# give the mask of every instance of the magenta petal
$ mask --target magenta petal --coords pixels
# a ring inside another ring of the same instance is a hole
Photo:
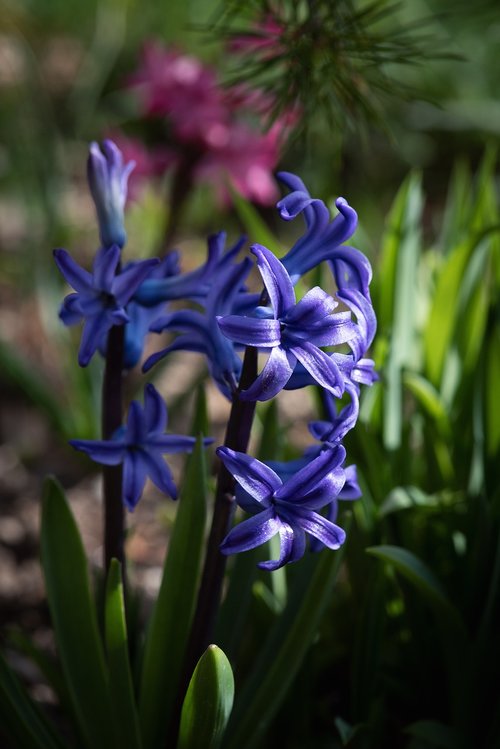
[[[228,555],[245,551],[258,547],[278,533],[281,526],[281,521],[275,515],[273,508],[270,508],[240,523],[231,530],[222,543],[219,550],[224,554]]]
[[[222,461],[227,469],[234,477],[239,484],[255,499],[266,506],[269,504],[269,499],[274,492],[282,486],[282,481],[274,471],[269,467],[255,458],[243,453],[234,451],[226,447],[221,447],[216,450],[216,453]]]
[[[261,347],[265,348],[278,346],[281,341],[280,324],[278,320],[253,318],[233,315],[223,317],[217,317],[217,322],[223,334],[231,340],[239,343],[245,345]]]
[[[262,277],[274,310],[276,318],[280,318],[284,316],[290,308],[294,306],[295,302],[295,295],[292,283],[287,271],[281,262],[275,257],[271,251],[264,247],[256,244],[251,247],[251,251],[257,257],[257,264]]]
[[[271,350],[270,355],[261,373],[250,387],[246,390],[241,392],[240,396],[242,400],[258,400],[262,401],[269,400],[280,392],[286,384],[292,375],[296,360],[294,355],[280,347],[276,347]]]

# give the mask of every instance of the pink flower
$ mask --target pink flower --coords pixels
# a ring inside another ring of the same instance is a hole
[[[142,65],[136,73],[129,78],[129,86],[136,88],[146,116],[154,116],[167,117],[176,137],[183,141],[198,141],[209,144],[224,137],[225,130],[228,125],[229,114],[224,99],[224,93],[217,84],[215,73],[194,57],[176,51],[163,49],[159,43],[150,42],[145,45],[142,55]]]
[[[228,45],[229,52],[255,56],[262,60],[270,59],[280,56],[285,50],[284,45],[279,42],[285,30],[285,25],[271,15],[269,15],[262,21],[255,23],[250,32],[246,34],[241,34],[233,37]]]
[[[227,184],[228,180],[244,197],[261,204],[269,205],[275,202],[278,196],[278,191],[273,177],[273,173],[279,158],[280,143],[283,131],[281,123],[277,122],[266,134],[257,133],[244,124],[234,124],[229,131],[227,142],[207,153],[200,162],[195,172],[196,178],[201,182],[208,182],[214,186],[220,199],[226,204],[229,199]]]

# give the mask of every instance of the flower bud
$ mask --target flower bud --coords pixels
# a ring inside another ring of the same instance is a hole
[[[87,166],[88,183],[96,207],[101,240],[105,248],[115,244],[122,248],[126,241],[126,234],[124,226],[124,210],[127,194],[127,185],[129,176],[136,162],[130,162],[124,166],[122,153],[112,140],[104,140],[101,149],[96,142],[91,143]]]

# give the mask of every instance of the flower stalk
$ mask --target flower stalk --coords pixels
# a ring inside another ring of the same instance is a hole
[[[102,393],[102,437],[106,440],[110,439],[116,430],[121,426],[123,405],[122,400],[122,389],[123,381],[122,368],[124,345],[124,326],[114,326],[109,330]],[[116,558],[125,570],[124,541],[125,527],[124,508],[122,497],[122,465],[103,465],[104,525],[104,568],[107,573],[112,559]]]

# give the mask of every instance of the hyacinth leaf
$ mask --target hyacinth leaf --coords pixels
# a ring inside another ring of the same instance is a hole
[[[179,739],[177,749],[218,749],[232,710],[234,696],[234,680],[231,666],[224,652],[215,645],[210,645],[200,659],[191,679],[182,708]]]
[[[415,334],[415,316],[416,297],[415,282],[421,242],[420,227],[423,204],[423,199],[420,174],[412,173],[404,183],[398,194],[390,215],[387,236],[384,242],[380,277],[381,281],[378,294],[381,326],[382,330],[391,330],[391,340],[386,369],[386,390],[384,396],[384,444],[387,449],[394,450],[400,447],[402,435],[402,369],[411,361]]]
[[[109,570],[106,589],[105,612],[105,636],[106,650],[110,679],[111,693],[116,719],[117,730],[119,734],[120,748],[125,749],[141,749],[142,744],[140,734],[129,658],[127,629],[125,617],[125,610],[121,566],[117,559],[112,559]]]
[[[66,744],[58,735],[26,692],[16,676],[0,653],[0,724],[5,735],[10,738],[15,749],[65,749]]]
[[[286,608],[271,629],[253,671],[237,699],[224,744],[225,749],[248,749],[261,745],[262,735],[284,700],[288,689],[296,675],[317,632],[320,620],[328,604],[343,559],[343,547],[337,552],[324,551],[316,558],[312,560],[313,570],[307,577],[305,588],[299,584],[290,594]],[[350,518],[345,524],[348,533],[350,525]]]
[[[228,183],[228,188],[237,213],[245,231],[251,239],[252,243],[257,243],[263,245],[278,256],[282,254],[282,249],[274,236],[269,230],[264,221],[260,218],[259,214],[253,205],[243,197]]]
[[[455,730],[445,724],[432,720],[422,720],[409,725],[404,729],[404,733],[424,741],[426,746],[433,747],[437,749],[459,749],[462,745],[462,740]]]
[[[50,611],[60,660],[78,725],[86,746],[92,749],[108,749],[115,744],[115,732],[112,717],[113,713],[109,689],[109,678],[98,628],[95,608],[91,592],[86,556],[78,529],[60,485],[53,478],[48,478],[44,486],[41,531],[41,556]]]
[[[400,547],[389,545],[382,545],[366,549],[366,552],[390,564],[424,595],[429,603],[433,607],[441,621],[446,623],[450,633],[462,640],[466,640],[466,633],[463,621],[458,611],[449,599],[444,588],[429,567],[410,551]]]
[[[438,246],[445,249],[455,246],[458,242],[463,232],[467,229],[471,210],[471,189],[472,177],[468,163],[464,160],[458,160],[454,166],[447,197]]]
[[[422,409],[430,419],[436,423],[442,433],[447,435],[450,434],[450,427],[448,414],[445,403],[436,388],[427,380],[419,374],[412,372],[405,372],[403,376],[403,383],[407,390],[411,392]]]
[[[485,235],[483,240],[479,243],[468,264],[465,277],[462,282],[460,301],[459,323],[456,330],[457,345],[464,373],[474,371],[482,344],[486,327],[490,297],[490,286],[488,282],[490,265],[489,258],[491,251],[492,232]]]
[[[164,566],[162,580],[158,596],[147,631],[140,681],[139,704],[139,714],[143,744],[147,749],[163,746],[170,715],[173,708],[183,662],[184,654],[195,604],[205,528],[207,485],[206,464],[201,435],[192,454],[188,459],[175,522]],[[198,402],[199,409],[203,409],[203,399]],[[200,413],[194,418],[199,420],[203,418]]]
[[[485,413],[485,423],[486,445],[488,456],[494,456],[500,449],[500,410],[498,407],[498,384],[500,381],[500,330],[497,328],[490,337],[486,357],[486,391],[485,398],[486,402]]]

